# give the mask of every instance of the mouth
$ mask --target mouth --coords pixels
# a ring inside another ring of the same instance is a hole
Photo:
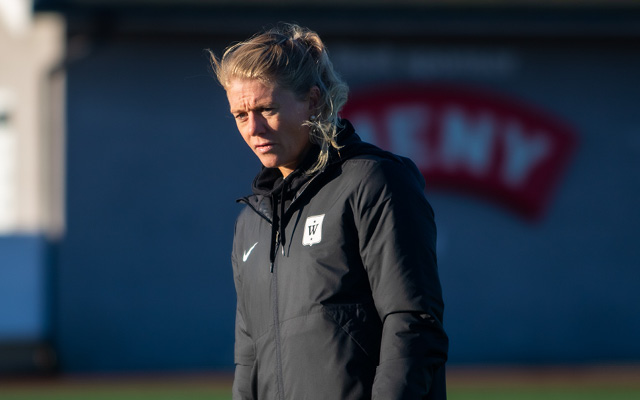
[[[274,146],[274,144],[272,143],[263,143],[265,144],[260,144],[255,146],[255,151],[259,153],[266,153],[272,150]]]

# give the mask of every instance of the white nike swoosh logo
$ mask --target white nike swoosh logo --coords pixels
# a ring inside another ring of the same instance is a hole
[[[258,243],[257,241],[253,246],[243,253],[243,262],[246,262],[250,254],[255,247]]]

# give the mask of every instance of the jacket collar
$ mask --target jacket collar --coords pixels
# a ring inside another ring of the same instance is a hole
[[[286,185],[285,192],[291,192],[295,193],[314,175],[309,175],[306,171],[315,163],[319,154],[320,150],[319,146],[313,145],[297,169],[284,179],[278,168],[265,168],[264,166],[254,179],[252,186],[253,193],[257,195],[268,196],[282,191],[282,185]],[[341,149],[330,148],[328,165],[339,163],[358,154],[374,152],[377,147],[364,143],[356,133],[351,123],[345,119],[340,120],[342,126],[339,131],[336,140]]]

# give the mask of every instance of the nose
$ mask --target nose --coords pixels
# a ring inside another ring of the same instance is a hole
[[[248,120],[246,128],[247,128],[247,133],[252,136],[259,136],[265,132],[264,125],[264,119],[260,113],[251,112],[248,116]]]

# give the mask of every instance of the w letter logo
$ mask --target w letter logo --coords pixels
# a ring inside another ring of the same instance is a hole
[[[317,230],[318,224],[314,224],[316,225],[309,226],[309,236],[315,235],[315,234]]]
[[[322,239],[322,225],[325,214],[320,215],[308,217],[305,224],[304,232],[302,242],[303,245],[308,245],[310,246],[317,243],[320,243]]]

